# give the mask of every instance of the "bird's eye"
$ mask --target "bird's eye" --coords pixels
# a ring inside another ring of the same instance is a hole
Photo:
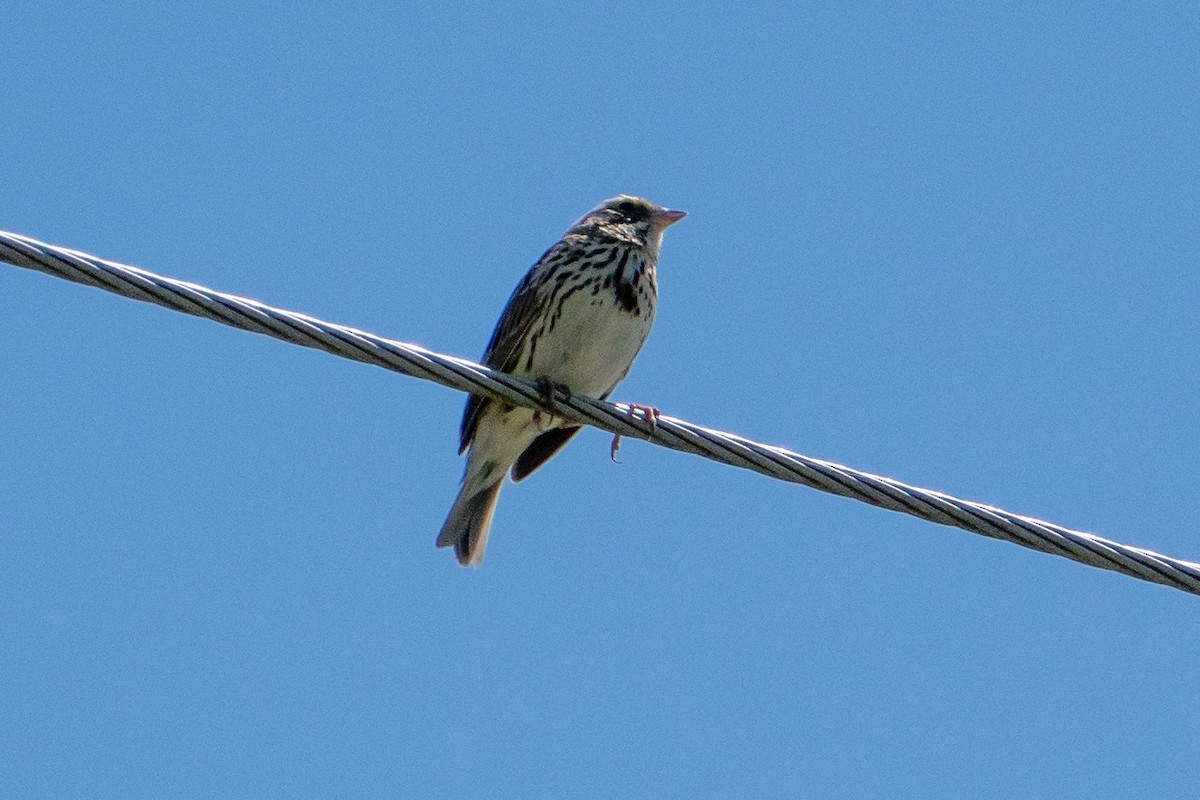
[[[632,222],[639,217],[640,210],[637,204],[631,201],[623,201],[616,206],[615,210]]]

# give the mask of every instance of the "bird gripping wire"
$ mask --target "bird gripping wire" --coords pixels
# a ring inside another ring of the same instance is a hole
[[[921,488],[662,415],[652,424],[634,415],[629,404],[613,404],[576,394],[556,400],[556,415],[617,434],[645,439],[663,446],[925,519],[1200,595],[1200,565],[989,506]],[[286,310],[17,235],[0,231],[0,259],[12,264],[247,330],[520,406],[540,409],[546,400],[536,384],[469,361]]]

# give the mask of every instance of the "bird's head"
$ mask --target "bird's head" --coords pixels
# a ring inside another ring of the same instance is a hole
[[[572,232],[599,234],[634,241],[657,252],[664,230],[684,217],[686,212],[663,208],[645,199],[626,195],[620,195],[603,202],[590,211],[572,227]]]

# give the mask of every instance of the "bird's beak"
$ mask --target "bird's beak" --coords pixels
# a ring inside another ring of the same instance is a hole
[[[653,219],[660,227],[665,228],[673,224],[686,216],[686,212],[682,211],[661,208],[653,213]]]

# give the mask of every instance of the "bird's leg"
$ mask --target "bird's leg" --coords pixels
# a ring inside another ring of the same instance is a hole
[[[556,382],[548,376],[543,375],[537,378],[535,382],[544,399],[547,410],[553,412],[555,409],[555,404],[558,399],[566,400],[570,398],[571,394],[570,388],[564,384]]]
[[[635,412],[640,412],[643,420],[647,423],[651,431],[654,430],[661,415],[661,413],[658,408],[640,404],[634,404],[630,403],[629,408],[630,416],[636,416]],[[621,434],[615,434],[610,449],[610,458],[615,463],[619,463],[616,458],[616,454],[620,448]]]
[[[535,382],[543,397],[545,408],[553,417],[556,410],[556,401],[560,398],[564,400],[569,399],[572,391],[564,384],[555,382],[548,376],[543,375],[537,378]],[[541,410],[534,410],[533,422],[540,425],[541,417]]]
[[[648,425],[652,433],[655,429],[661,414],[660,410],[656,407],[639,404],[629,404],[631,416],[635,412],[640,412],[644,420]]]

